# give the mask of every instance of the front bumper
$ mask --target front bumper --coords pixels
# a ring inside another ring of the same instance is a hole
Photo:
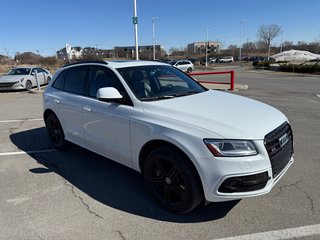
[[[225,176],[219,181],[206,193],[205,190],[205,197],[207,201],[212,202],[219,202],[235,200],[243,199],[244,198],[257,196],[269,193],[272,189],[275,184],[282,178],[294,161],[293,156],[284,169],[273,179],[273,172],[271,168],[256,172],[252,172],[244,174],[229,175]]]
[[[214,171],[203,170],[204,176],[208,176],[210,177],[205,177],[203,187],[204,185],[205,199],[212,202],[233,200],[260,195],[270,192],[272,188],[282,177],[294,161],[293,156],[293,137],[291,128],[288,123],[284,123],[273,131],[267,134],[264,140],[253,141],[259,154],[255,156],[232,158],[212,158],[201,162],[206,162],[211,166],[205,166],[206,169],[214,169]]]
[[[1,91],[12,90],[18,90],[25,89],[25,86],[19,81],[15,81],[17,82],[0,82],[0,91],[3,90]]]

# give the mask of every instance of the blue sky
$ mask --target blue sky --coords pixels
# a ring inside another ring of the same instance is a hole
[[[277,24],[283,28],[283,41],[304,41],[308,42],[320,40],[320,0],[268,0],[264,1],[256,0],[199,0],[195,1],[165,0],[137,0],[139,44],[143,45],[152,44],[152,17],[157,16],[156,25],[156,43],[162,45],[168,50],[172,47],[185,47],[188,43],[205,40],[207,26],[213,26],[208,30],[209,40],[221,42],[224,48],[231,44],[240,45],[240,26],[243,19],[242,42],[257,40],[257,31],[260,25]],[[17,52],[31,51],[49,57],[69,43],[73,46],[87,47],[88,46],[109,49],[115,46],[134,46],[134,27],[132,23],[133,11],[133,0],[79,0],[75,1],[67,0],[30,0],[26,1],[18,0],[0,0],[1,11],[0,18],[0,54],[9,53],[12,57]],[[274,44],[280,44],[281,38],[274,39]]]

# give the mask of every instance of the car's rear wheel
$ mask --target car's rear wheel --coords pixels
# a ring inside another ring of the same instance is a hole
[[[27,80],[26,83],[25,88],[26,86],[26,90],[31,90],[32,88],[32,82],[29,80]]]
[[[68,144],[68,143],[65,139],[64,133],[61,125],[58,119],[55,114],[51,113],[47,118],[45,122],[49,138],[54,147],[61,150],[67,148]]]
[[[192,68],[190,67],[187,69],[187,73],[191,73],[192,72]]]
[[[51,80],[51,77],[47,77],[46,85],[47,83],[48,85]]]
[[[199,205],[203,198],[203,195],[200,180],[188,158],[174,148],[166,146],[167,147],[160,147],[150,152],[146,159],[144,166],[144,176],[149,189],[157,202],[165,208],[173,212],[180,213],[185,213],[189,212]]]

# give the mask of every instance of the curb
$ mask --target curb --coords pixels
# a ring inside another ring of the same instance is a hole
[[[32,89],[28,91],[28,93],[33,94],[41,94],[45,91],[44,90]]]
[[[207,88],[209,89],[216,90],[220,90],[229,91],[233,92],[230,90],[230,85],[228,84],[213,84],[204,83],[200,84]],[[245,84],[235,84],[234,88],[236,88],[233,91],[246,90],[250,87],[249,86]]]

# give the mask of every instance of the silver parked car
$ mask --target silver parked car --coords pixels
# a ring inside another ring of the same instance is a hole
[[[193,71],[194,70],[194,66],[192,62],[188,60],[180,60],[176,62],[173,66],[185,72],[189,73]]]
[[[39,82],[40,85],[48,84],[52,77],[51,73],[47,70],[39,67],[28,66],[30,67],[22,66],[24,67],[18,67],[14,68],[9,71],[3,76],[0,77],[0,90],[15,90],[24,89],[28,90],[32,88],[33,87],[37,86],[35,72],[37,72],[37,78]]]

